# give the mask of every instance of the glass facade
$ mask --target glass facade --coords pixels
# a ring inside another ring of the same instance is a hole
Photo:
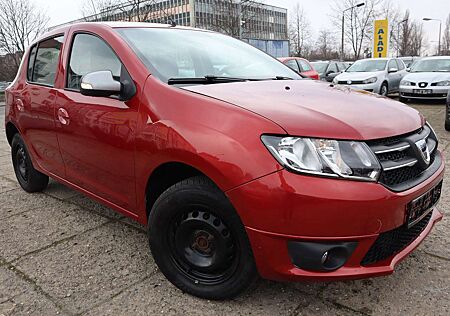
[[[246,39],[271,40],[288,40],[287,9],[277,7],[253,1],[227,0],[151,0],[140,3],[139,8],[135,5],[122,6],[109,8],[98,14],[85,18],[89,21],[141,21],[153,23],[169,23],[173,21],[178,25],[196,27],[211,30]]]

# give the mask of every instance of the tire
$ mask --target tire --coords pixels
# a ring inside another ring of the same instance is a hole
[[[450,120],[446,120],[445,123],[445,129],[446,131],[450,131]]]
[[[216,300],[231,299],[246,290],[255,280],[258,276],[252,250],[242,222],[231,204],[222,191],[218,188],[207,178],[199,176],[184,180],[167,189],[156,201],[149,216],[148,225],[148,233],[150,248],[156,263],[167,279],[182,291],[201,298]]]
[[[379,94],[382,96],[387,96],[389,93],[388,84],[385,82],[384,81],[380,88]]]
[[[34,168],[27,149],[25,144],[21,136],[18,133],[14,135],[11,146],[12,161],[16,177],[20,185],[25,191],[30,193],[43,191],[47,187],[49,180],[48,176],[41,173]]]

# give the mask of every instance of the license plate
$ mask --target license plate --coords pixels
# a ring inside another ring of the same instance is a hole
[[[429,89],[424,89],[418,90],[420,89],[414,89],[413,92],[415,94],[432,94],[433,92],[433,90]]]
[[[433,188],[419,197],[408,203],[407,208],[407,217],[406,221],[409,228],[413,226],[421,220],[431,211],[433,206],[437,203],[441,195],[442,181],[438,185]]]

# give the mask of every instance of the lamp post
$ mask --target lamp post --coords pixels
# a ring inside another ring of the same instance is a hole
[[[423,18],[423,21],[438,21],[440,23],[439,30],[438,53],[438,55],[441,55],[441,35],[442,21],[439,19],[427,18]]]
[[[344,58],[344,39],[345,21],[345,12],[349,10],[353,10],[355,8],[360,7],[365,5],[365,2],[361,2],[356,5],[346,9],[342,11],[342,27],[341,50],[341,60],[345,59]]]
[[[404,23],[408,22],[408,19],[406,19],[398,23],[397,28],[397,58],[399,57],[400,45],[400,26]]]

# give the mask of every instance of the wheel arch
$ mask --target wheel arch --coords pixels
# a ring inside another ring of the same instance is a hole
[[[13,140],[15,134],[19,133],[20,135],[20,132],[16,126],[11,122],[8,122],[5,129],[7,140],[10,146],[12,144],[12,140]]]
[[[174,162],[165,162],[154,169],[148,178],[145,193],[145,202],[147,219],[154,204],[161,194],[174,184],[191,177],[198,176],[203,176],[214,183],[213,180],[198,169],[186,163],[173,161]]]

